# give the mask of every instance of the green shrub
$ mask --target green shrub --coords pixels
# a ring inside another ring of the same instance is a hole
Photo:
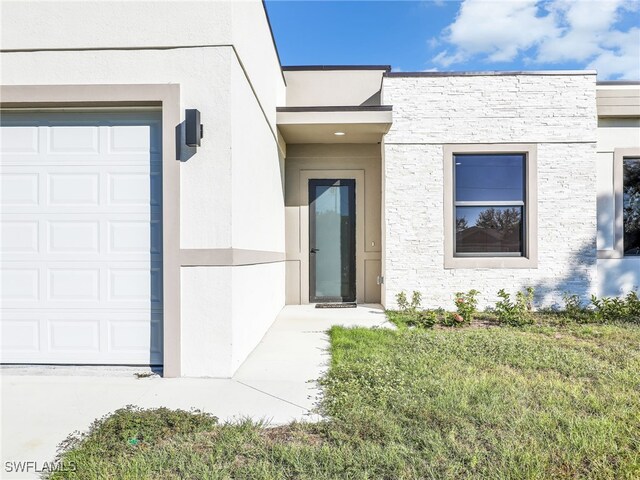
[[[417,291],[413,291],[412,294],[411,302],[410,307],[413,311],[417,311],[421,306],[422,295],[421,293]]]
[[[404,311],[408,310],[409,306],[406,295],[404,291],[400,291],[396,296],[396,301],[398,308],[400,311]]]
[[[396,295],[396,301],[401,315],[401,319],[397,319],[394,323],[402,325],[411,326],[419,328],[431,328],[437,322],[437,315],[435,311],[427,310],[421,310],[421,303],[422,297],[421,293],[413,290],[410,303],[407,299],[406,293],[403,291]]]
[[[413,290],[411,300],[409,303],[405,292],[401,290],[396,296],[396,302],[400,311],[404,313],[416,312],[420,309],[422,297],[421,293]]]
[[[467,324],[471,322],[476,312],[478,290],[473,289],[468,292],[457,292],[455,295],[455,304],[458,314],[463,320]],[[457,321],[457,318],[453,320]]]
[[[591,304],[593,308],[593,315],[596,321],[604,323],[619,321],[636,322],[640,322],[640,300],[637,291],[631,291],[624,298],[614,297],[603,297],[599,298],[594,295],[591,298]]]
[[[61,448],[68,449],[77,447],[81,442],[94,444],[115,457],[134,448],[143,448],[160,442],[177,435],[185,435],[208,430],[218,424],[218,418],[210,414],[197,410],[173,410],[163,407],[152,409],[145,409],[131,405],[127,406],[94,421],[86,433],[75,432],[67,437],[61,444]]]
[[[435,324],[437,320],[437,315],[435,311],[431,310],[423,310],[415,312],[415,313],[410,320],[412,326],[420,328],[432,328]]]
[[[460,314],[456,312],[444,312],[440,317],[440,324],[443,326],[454,327],[458,327],[462,326],[466,323],[464,317]]]
[[[497,294],[502,300],[498,301],[495,306],[494,311],[499,322],[513,326],[520,326],[533,323],[532,306],[534,291],[533,287],[527,287],[524,292],[519,290],[515,296],[515,301],[512,301],[510,294],[506,293],[504,289],[500,289]]]
[[[592,311],[586,308],[579,295],[566,292],[562,296],[564,304],[564,309],[561,313],[566,319],[579,322],[580,323],[588,323],[594,321],[594,316]]]
[[[627,294],[625,298],[629,314],[631,320],[638,322],[640,322],[640,298],[637,291],[633,290]]]
[[[564,304],[564,312],[572,316],[578,314],[584,310],[580,296],[576,294],[572,294],[565,292],[562,296]]]

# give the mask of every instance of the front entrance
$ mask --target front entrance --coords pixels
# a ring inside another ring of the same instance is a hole
[[[309,179],[309,302],[352,302],[356,300],[356,256],[355,179]]]

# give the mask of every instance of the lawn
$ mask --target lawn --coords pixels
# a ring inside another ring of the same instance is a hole
[[[636,324],[586,325],[570,323],[563,325],[533,325],[519,328],[474,326],[464,328],[410,329],[356,329],[334,328],[330,331],[332,360],[328,374],[321,382],[325,396],[319,408],[327,420],[315,424],[293,424],[272,429],[249,421],[235,424],[219,424],[212,416],[186,412],[123,410],[96,422],[88,434],[70,442],[62,460],[77,464],[76,474],[57,472],[52,478],[120,479],[299,479],[548,479],[553,478],[640,479],[640,326]]]

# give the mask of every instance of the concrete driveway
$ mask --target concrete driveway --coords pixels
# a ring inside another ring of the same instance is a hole
[[[36,462],[39,469],[54,459],[57,445],[74,430],[85,431],[93,420],[129,404],[146,408],[161,407],[189,409],[195,408],[214,414],[224,422],[243,417],[266,420],[273,424],[282,424],[294,420],[313,420],[312,410],[319,394],[315,382],[325,370],[328,360],[326,331],[333,325],[370,327],[388,325],[381,306],[362,305],[354,309],[316,309],[312,306],[286,306],[254,351],[231,379],[161,378],[157,376],[137,379],[134,374],[146,369],[97,367],[2,367],[1,388],[1,461],[0,478],[38,478],[31,463],[29,474],[16,474],[17,462]]]

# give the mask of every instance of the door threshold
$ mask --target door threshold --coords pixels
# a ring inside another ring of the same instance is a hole
[[[314,308],[356,308],[357,304],[354,302],[343,302],[339,303],[317,303]]]

